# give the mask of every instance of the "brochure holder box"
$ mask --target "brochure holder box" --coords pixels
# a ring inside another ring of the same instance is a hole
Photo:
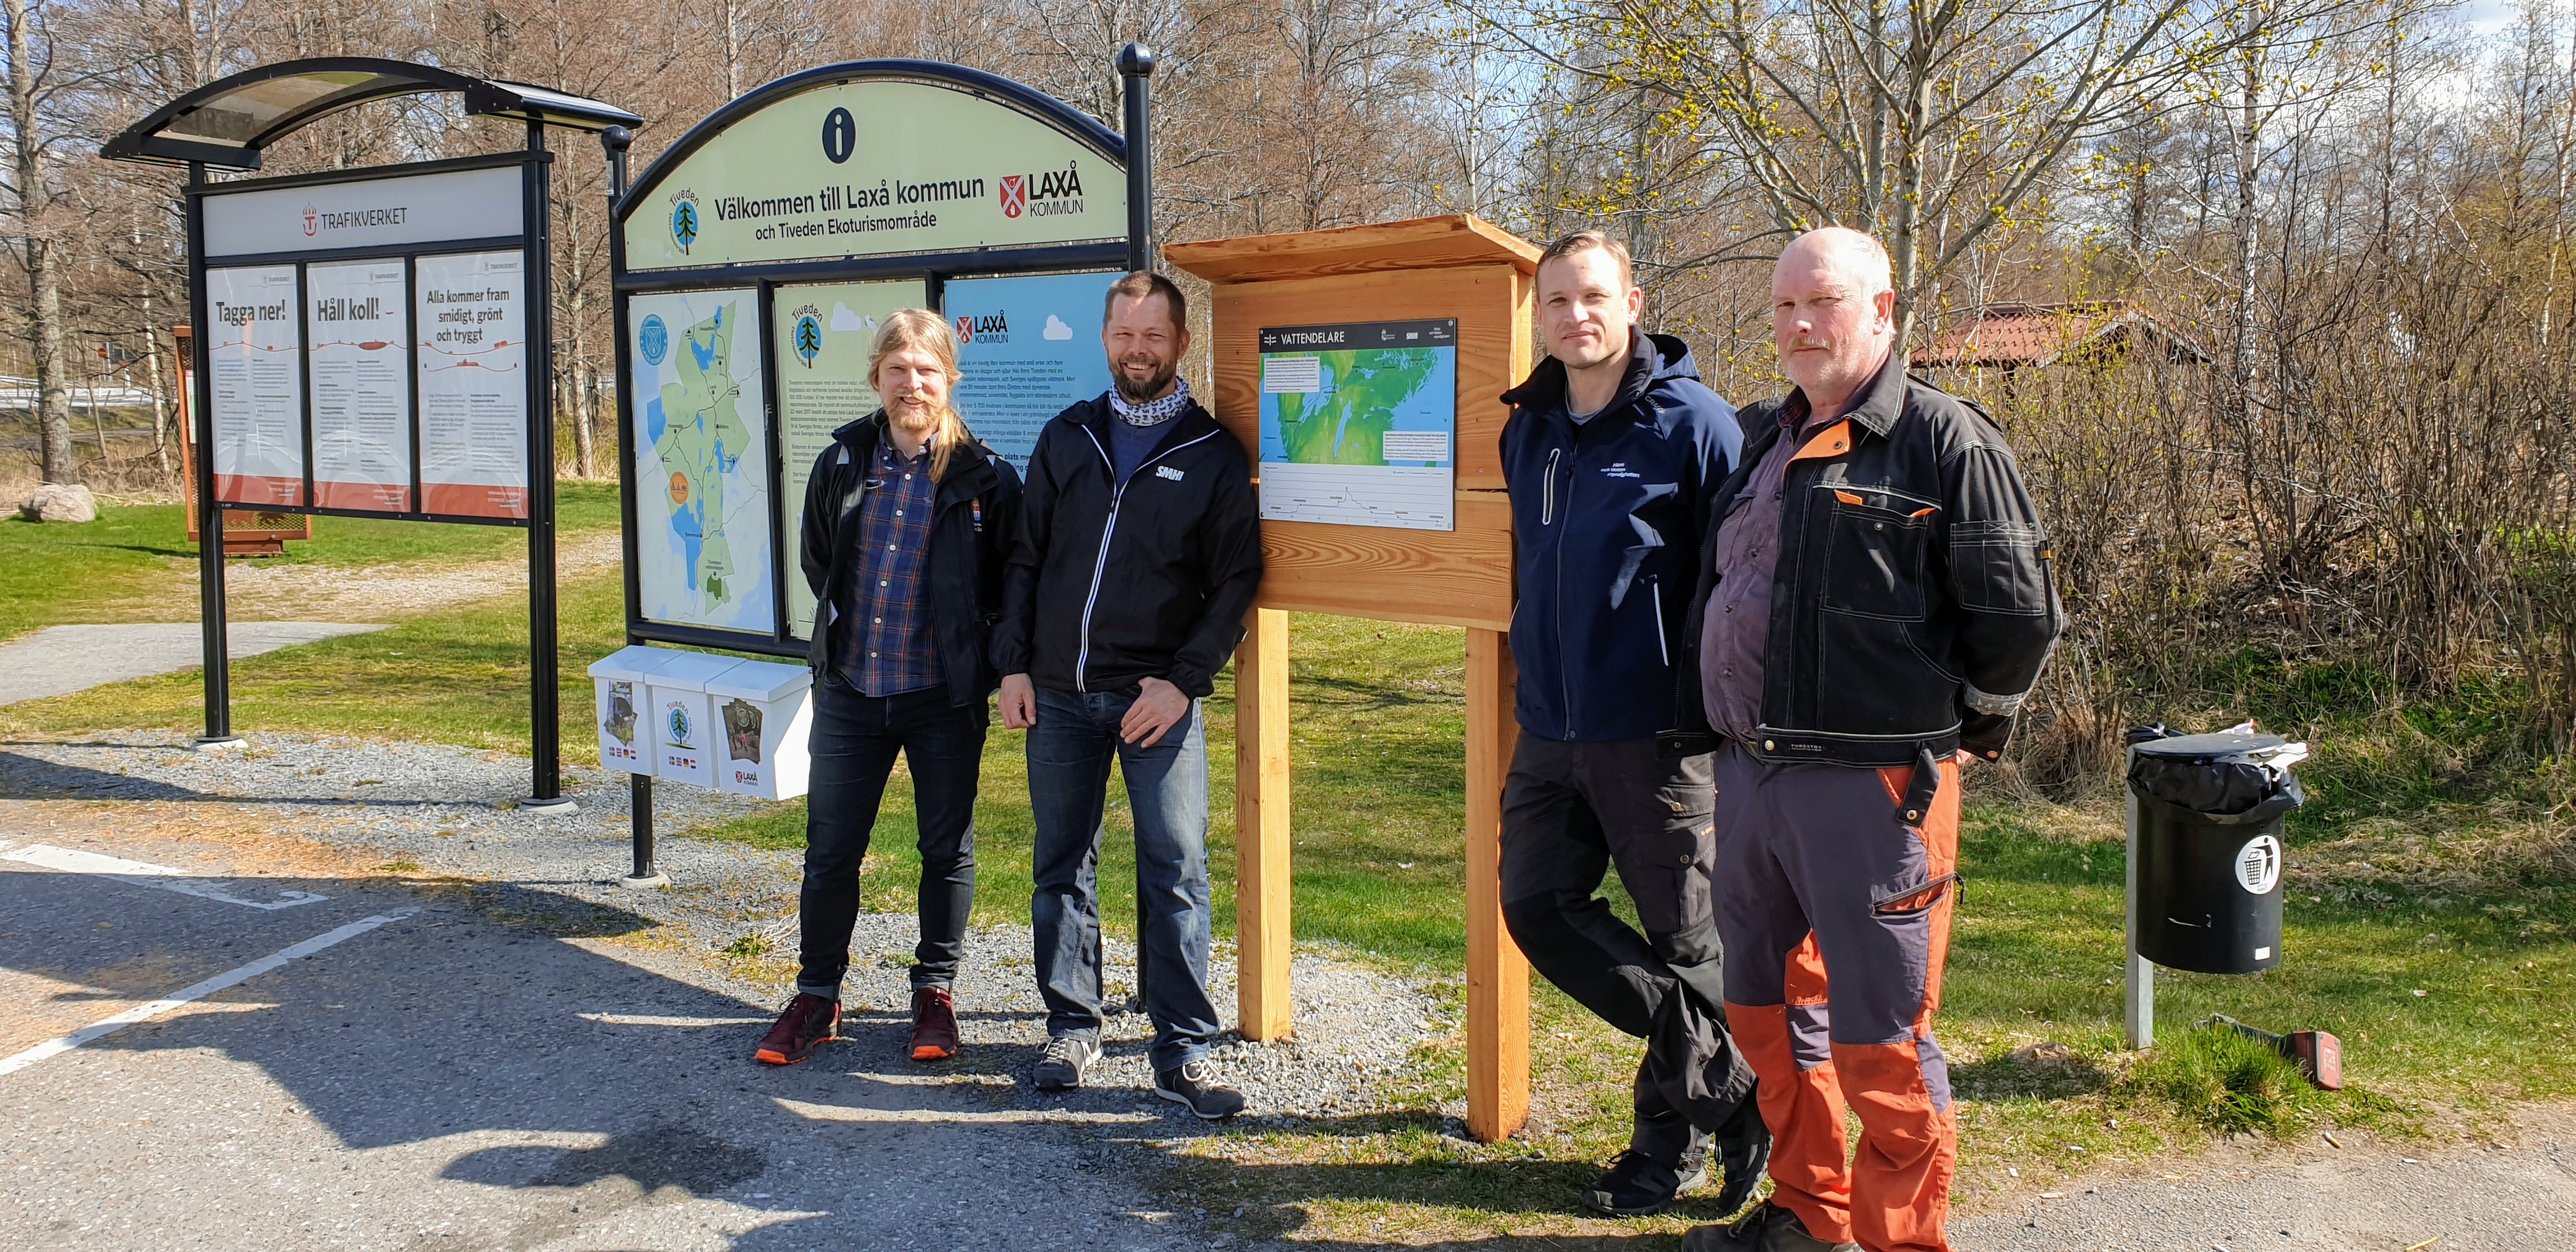
[[[791,799],[806,793],[810,771],[809,738],[812,716],[811,670],[807,666],[746,660],[706,686],[717,737],[717,783],[720,790],[767,800]]]
[[[654,772],[658,778],[710,789],[717,788],[717,760],[722,730],[714,719],[706,685],[744,662],[740,658],[693,652],[676,652],[647,678],[657,752]]]
[[[654,775],[656,752],[647,691],[648,677],[668,659],[681,653],[639,645],[622,648],[592,664],[587,671],[596,684],[596,723],[601,764],[608,769],[644,775]]]

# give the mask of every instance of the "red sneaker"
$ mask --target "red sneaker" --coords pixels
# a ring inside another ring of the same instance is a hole
[[[910,1056],[915,1061],[945,1060],[954,1055],[959,1045],[959,1029],[954,1012],[952,996],[946,987],[924,986],[915,989],[912,1006],[913,1023]]]
[[[837,1000],[799,992],[786,1007],[778,1021],[762,1040],[755,1054],[756,1061],[774,1065],[791,1065],[805,1060],[822,1044],[836,1039],[842,1008]]]

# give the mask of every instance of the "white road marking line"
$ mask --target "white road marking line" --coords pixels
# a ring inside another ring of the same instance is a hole
[[[196,897],[267,911],[295,907],[327,900],[325,895],[300,891],[281,891],[277,902],[262,902],[240,898],[210,883],[191,877],[186,870],[129,860],[87,851],[37,844],[0,855],[0,860],[14,861],[54,870],[105,877],[131,885],[156,888]]]
[[[766,1017],[706,1017],[603,1013],[578,1013],[580,1019],[608,1025],[666,1027],[698,1027],[754,1025],[770,1023],[773,1019]]]
[[[1016,1111],[949,1111],[906,1109],[878,1109],[810,1103],[773,1096],[778,1106],[809,1120],[887,1124],[1120,1124],[1159,1121],[1157,1114],[1141,1112],[1124,1113],[1081,1111],[1063,1109]]]
[[[409,909],[362,919],[296,944],[271,955],[200,982],[169,996],[115,1014],[80,1030],[34,1046],[0,1060],[1,1077],[130,1026],[151,1019],[372,930],[413,914]]]

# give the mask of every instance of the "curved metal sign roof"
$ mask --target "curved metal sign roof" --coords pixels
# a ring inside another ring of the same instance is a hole
[[[432,92],[461,93],[467,114],[516,118],[584,131],[642,124],[640,116],[601,102],[526,84],[479,78],[436,67],[371,57],[322,57],[261,66],[209,83],[161,107],[106,143],[101,152],[110,159],[169,164],[197,162],[230,169],[260,169],[262,150],[282,137],[326,115],[373,100]]]

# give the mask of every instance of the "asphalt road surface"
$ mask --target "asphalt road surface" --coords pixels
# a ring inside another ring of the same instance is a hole
[[[910,1078],[889,1022],[784,1072],[746,1063],[746,1037],[773,1011],[605,938],[636,929],[639,918],[529,886],[426,890],[385,880],[230,878],[181,845],[50,844],[0,830],[0,1182],[0,1248],[890,1248],[959,1249],[1207,1246],[1120,1168],[1111,1113],[1033,1110],[977,1073]],[[64,1048],[64,1040],[120,1016],[148,1019]]]

